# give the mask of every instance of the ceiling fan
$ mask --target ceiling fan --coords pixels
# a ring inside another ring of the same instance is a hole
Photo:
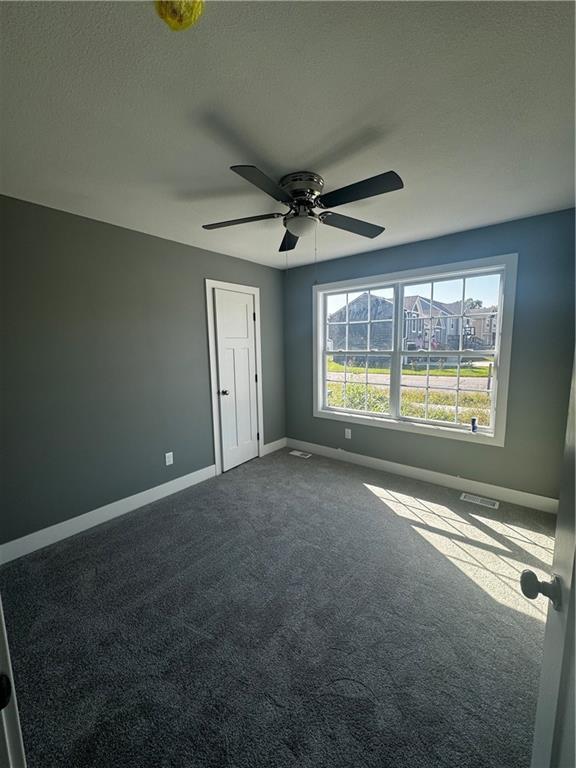
[[[284,175],[277,184],[256,167],[249,165],[234,165],[231,170],[289,208],[286,213],[272,213],[203,225],[204,229],[209,230],[270,219],[282,218],[286,231],[278,251],[282,252],[294,249],[299,239],[314,231],[318,222],[369,238],[374,238],[383,232],[385,228],[358,219],[331,212],[324,209],[350,203],[403,188],[404,184],[399,175],[393,171],[386,172],[327,193],[323,194],[324,180],[319,174],[303,171]],[[323,209],[320,213],[314,212],[315,208]]]

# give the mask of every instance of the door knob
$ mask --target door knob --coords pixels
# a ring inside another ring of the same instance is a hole
[[[555,610],[560,610],[561,606],[561,587],[560,580],[557,576],[553,576],[549,582],[540,581],[534,572],[530,570],[524,570],[521,574],[520,580],[521,590],[524,595],[530,599],[534,599],[540,594],[548,597],[551,601]]]
[[[218,393],[223,396],[228,396],[229,394],[229,390],[222,390]]]

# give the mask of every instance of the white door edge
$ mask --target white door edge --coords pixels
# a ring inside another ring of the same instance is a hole
[[[574,579],[574,568],[576,545],[575,539],[574,496],[576,397],[576,367],[573,372],[561,481],[553,561],[551,573],[560,577],[562,604],[558,612],[550,603],[548,607],[543,649],[538,700],[535,718],[531,768],[568,768],[574,765],[574,743],[565,742],[564,749],[571,751],[570,755],[562,754],[560,739],[563,730],[567,725],[569,713],[566,706],[570,688],[574,689],[574,678],[565,675],[565,670],[570,669],[570,657],[573,665],[573,614],[575,584]]]
[[[222,451],[220,425],[220,399],[218,395],[218,377],[214,301],[214,288],[248,294],[254,296],[254,310],[256,314],[255,329],[255,340],[257,387],[257,427],[259,435],[258,448],[258,457],[262,456],[264,441],[261,348],[260,291],[258,287],[220,281],[209,279],[205,279],[208,334],[211,396],[215,474],[218,475],[222,473]]]
[[[19,717],[16,693],[11,663],[1,598],[0,599],[0,672],[7,675],[12,685],[12,692],[10,702],[0,713],[0,763],[3,759],[3,755],[8,757],[8,768],[26,768],[26,761]]]

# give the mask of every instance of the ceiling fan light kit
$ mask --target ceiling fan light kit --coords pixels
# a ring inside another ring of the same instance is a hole
[[[312,234],[316,229],[318,219],[315,215],[304,213],[305,214],[290,213],[284,217],[284,226],[289,232],[298,238],[305,237]]]
[[[318,223],[320,223],[368,238],[375,238],[384,231],[384,227],[332,212],[324,209],[357,201],[403,188],[403,181],[395,171],[389,171],[324,194],[324,179],[317,173],[306,171],[301,171],[284,175],[277,184],[256,167],[248,165],[231,166],[231,170],[279,202],[288,206],[289,210],[284,214],[279,212],[203,225],[204,229],[211,230],[246,223],[278,218],[282,218],[286,231],[279,249],[282,252],[294,249],[299,239],[315,232]],[[315,213],[315,208],[323,209],[320,213]]]

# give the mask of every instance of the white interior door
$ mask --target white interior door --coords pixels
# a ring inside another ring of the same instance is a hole
[[[560,492],[552,573],[558,577],[561,599],[559,610],[555,610],[551,603],[548,608],[538,702],[536,717],[531,768],[573,768],[576,764],[574,737],[574,602],[575,522],[575,380],[573,375],[571,398],[567,429],[563,471]]]
[[[258,426],[254,295],[251,293],[215,288],[214,294],[220,423],[222,467],[225,471],[258,456]]]
[[[0,721],[0,766],[7,768],[26,768],[26,762],[20,727],[19,716],[7,638],[1,599],[0,600],[0,704],[1,708]]]

